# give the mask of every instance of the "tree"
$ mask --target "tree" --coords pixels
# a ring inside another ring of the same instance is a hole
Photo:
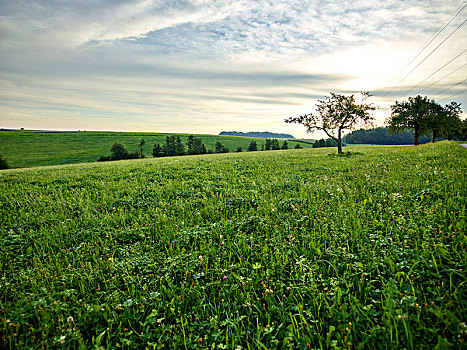
[[[271,142],[271,149],[274,150],[279,150],[280,148],[279,141],[277,139],[273,139]]]
[[[265,150],[270,150],[271,148],[271,144],[272,140],[267,138],[265,141]]]
[[[180,137],[174,135],[172,136],[167,136],[166,138],[166,142],[164,146],[162,146],[164,154],[164,155],[169,156],[180,156],[185,154],[185,150],[184,146],[181,141]]]
[[[460,128],[458,131],[457,136],[460,140],[465,141],[467,140],[467,119],[465,119],[461,121]]]
[[[247,151],[258,151],[257,145],[256,141],[252,140],[250,143],[249,147],[248,147]]]
[[[191,134],[188,138],[187,147],[188,147],[187,154],[192,155],[202,154],[206,154],[207,152],[206,148],[202,141],[202,139],[195,137]]]
[[[145,144],[146,143],[144,139],[142,138],[140,141],[138,148],[139,158],[145,158],[144,154],[143,153],[143,147]]]
[[[288,149],[288,144],[287,140],[284,140],[283,145],[282,143],[281,149],[284,150]]]
[[[114,143],[110,151],[111,151],[111,160],[117,160],[128,159],[128,151],[119,143]]]
[[[298,142],[295,146],[295,149],[301,149],[302,147]]]
[[[342,154],[342,135],[343,131],[348,129],[352,130],[357,123],[360,122],[365,125],[370,123],[374,118],[370,116],[370,111],[377,109],[371,104],[366,103],[366,99],[372,96],[366,92],[362,92],[362,100],[359,105],[355,100],[355,95],[347,96],[330,92],[332,95],[324,100],[319,100],[316,108],[317,114],[308,114],[297,117],[291,117],[285,120],[286,123],[298,123],[305,126],[307,132],[312,133],[317,130],[323,131],[331,138],[337,142],[338,153]]]
[[[243,152],[242,147],[238,147],[236,151],[237,152]]]
[[[155,144],[153,148],[153,152],[152,153],[153,157],[163,157],[165,155],[163,151],[163,148],[159,145],[161,144]]]
[[[0,169],[8,169],[10,168],[6,159],[1,153],[0,155]]]
[[[453,101],[451,103],[444,106],[442,111],[439,117],[438,124],[442,122],[438,131],[440,136],[445,137],[449,140],[452,140],[459,132],[462,128],[462,120],[460,119],[461,107],[460,109],[461,104]],[[433,132],[433,141],[435,137],[435,132],[432,128]]]
[[[228,153],[229,151],[229,149],[224,145],[218,141],[217,141],[215,145],[215,153]]]
[[[434,125],[433,120],[435,120],[437,114],[440,113],[440,106],[433,100],[429,100],[426,96],[423,98],[419,95],[415,97],[409,97],[408,101],[398,102],[396,100],[396,104],[391,106],[391,115],[387,121],[389,134],[396,133],[408,129],[412,129],[414,132],[414,144],[415,146],[419,145],[419,140],[420,136],[429,133],[432,129]]]

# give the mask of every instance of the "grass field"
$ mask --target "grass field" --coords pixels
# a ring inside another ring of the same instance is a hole
[[[151,157],[154,144],[164,144],[166,137],[173,134],[153,133],[119,132],[67,131],[56,131],[0,130],[0,152],[7,160],[10,167],[15,168],[94,162],[102,155],[110,155],[110,149],[115,142],[121,143],[130,153],[136,150],[141,139],[145,138],[146,144],[143,149],[146,156]],[[218,140],[233,152],[239,147],[246,151],[251,140],[256,140],[260,149],[265,139],[230,136],[208,135],[194,135],[201,138],[206,147],[215,150],[215,145]],[[310,140],[299,140],[302,148],[311,148]],[[176,134],[181,137],[183,144],[186,145],[189,134]],[[293,148],[298,143],[289,139],[289,147]],[[279,140],[281,145],[284,140]]]
[[[467,333],[466,252],[466,150],[455,143],[442,142],[416,147],[348,147],[354,153],[337,157],[331,149],[312,149],[149,159],[0,171],[0,347],[7,349],[77,348],[182,349],[432,349],[463,348]]]

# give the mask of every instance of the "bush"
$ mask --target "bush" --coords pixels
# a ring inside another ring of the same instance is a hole
[[[112,155],[111,156],[111,160],[117,160],[128,159],[128,152],[120,143],[116,143],[112,146],[111,151]]]
[[[111,161],[111,157],[109,156],[105,156],[103,155],[96,161],[101,162]]]
[[[10,168],[6,159],[3,155],[0,154],[0,169],[8,169]]]

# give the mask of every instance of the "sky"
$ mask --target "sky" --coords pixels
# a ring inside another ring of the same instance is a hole
[[[188,0],[0,0],[0,127],[51,130],[97,130],[213,134],[223,131],[266,131],[288,133],[300,138],[323,137],[320,133],[309,135],[301,125],[284,123],[285,118],[314,112],[316,102],[330,96],[330,92],[359,95],[362,90],[372,93],[370,100],[378,108],[373,114],[376,126],[383,126],[390,113],[390,105],[418,94],[432,98],[442,104],[457,100],[467,112],[467,0],[341,0],[284,1],[226,0],[222,1]]]

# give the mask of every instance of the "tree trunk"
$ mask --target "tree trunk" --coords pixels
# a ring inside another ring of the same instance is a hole
[[[418,146],[419,144],[419,131],[418,127],[415,127],[414,130],[414,146]]]
[[[432,135],[432,143],[435,143],[435,141],[437,137],[437,130],[433,130]]]
[[[342,142],[341,135],[341,131],[339,128],[337,138],[337,142],[338,154],[342,154],[343,153],[342,150]]]

